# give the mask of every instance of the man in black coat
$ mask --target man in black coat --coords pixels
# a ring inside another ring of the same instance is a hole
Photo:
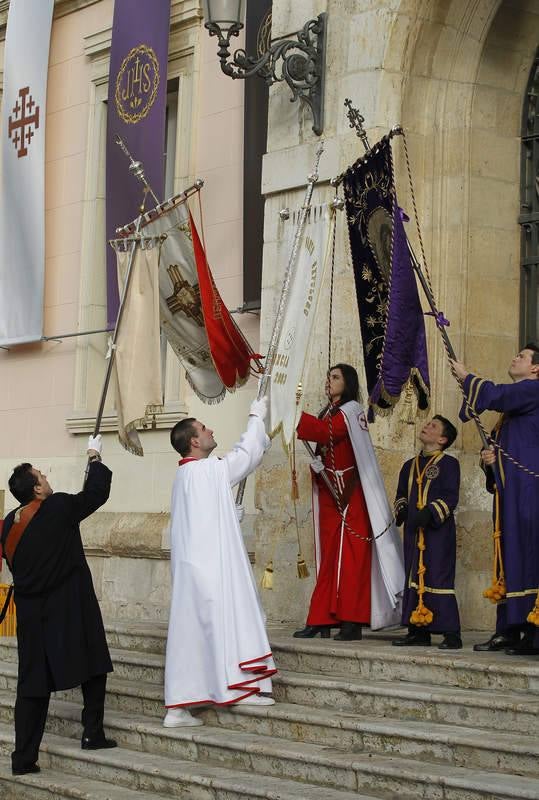
[[[82,544],[79,523],[105,503],[109,496],[112,473],[101,461],[101,435],[88,441],[89,470],[85,486],[79,494],[53,493],[45,475],[30,464],[21,464],[15,468],[9,482],[10,491],[21,505],[5,518],[1,539],[3,551],[13,576],[16,610],[19,666],[15,718],[15,749],[12,755],[12,770],[14,775],[40,771],[37,763],[39,747],[44,731],[51,691],[63,690],[81,685],[84,703],[81,719],[83,728],[81,747],[87,749],[115,747],[117,742],[105,738],[103,724],[106,678],[112,667],[100,610]]]

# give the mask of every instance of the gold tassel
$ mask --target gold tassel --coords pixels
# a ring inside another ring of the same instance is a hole
[[[268,590],[273,590],[273,562],[271,559],[267,564],[261,580],[261,588]]]
[[[424,575],[426,571],[424,564],[423,554],[426,548],[423,529],[419,527],[418,534],[418,546],[419,554],[418,577],[418,587],[417,591],[418,597],[418,604],[416,608],[412,613],[410,617],[410,624],[420,627],[430,625],[433,620],[433,612],[425,606],[423,602],[423,596],[425,591],[424,586]]]
[[[494,552],[492,585],[483,591],[483,597],[488,598],[494,605],[505,599],[506,595],[506,586],[501,548],[501,539],[502,533],[501,529],[500,506],[500,502],[498,490],[496,488],[495,495],[495,520],[493,534]]]
[[[405,424],[415,424],[415,420],[417,415],[416,400],[416,394],[413,387],[411,376],[406,383],[404,391],[404,397],[401,409],[400,420]]]
[[[302,579],[310,577],[310,573],[305,560],[300,551],[297,558],[297,572],[298,578]]]
[[[527,622],[539,627],[539,591],[535,601],[534,607],[527,617]]]
[[[292,469],[291,488],[291,499],[296,502],[299,498],[299,491],[297,477],[296,469],[294,468]]]

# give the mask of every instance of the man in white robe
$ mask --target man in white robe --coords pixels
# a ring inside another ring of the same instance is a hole
[[[247,430],[233,449],[222,458],[210,456],[216,444],[212,431],[199,421],[191,418],[179,421],[171,433],[171,444],[181,455],[172,493],[171,526],[171,559],[172,581],[171,604],[165,666],[165,704],[167,712],[164,722],[165,727],[202,724],[188,709],[196,705],[246,703],[261,705],[274,704],[273,699],[267,696],[271,691],[271,676],[276,672],[265,628],[265,619],[240,528],[232,487],[252,472],[260,463],[269,444],[264,425],[268,402],[264,398],[251,404]]]

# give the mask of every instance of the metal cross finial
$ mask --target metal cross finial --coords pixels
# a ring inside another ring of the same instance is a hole
[[[345,98],[344,105],[348,108],[347,115],[349,122],[349,127],[355,130],[357,136],[361,139],[366,151],[370,151],[370,144],[365,130],[363,124],[365,120],[358,110],[352,106],[352,102],[349,98]]]

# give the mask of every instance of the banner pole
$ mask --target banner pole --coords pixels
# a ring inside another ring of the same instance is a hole
[[[265,361],[265,368],[258,387],[257,399],[261,399],[266,394],[275,358],[278,341],[281,334],[286,302],[290,284],[299,248],[301,237],[307,216],[311,206],[311,202],[315,184],[319,178],[318,170],[321,156],[324,149],[324,143],[322,139],[315,155],[315,160],[312,172],[308,175],[305,196],[298,221],[291,251],[283,282],[279,303]],[[241,505],[244,497],[246,478],[239,483],[236,498],[236,504]]]
[[[135,161],[120,136],[116,136],[116,142],[131,162],[129,169],[143,185],[143,199],[140,209],[140,213],[136,221],[133,244],[129,256],[125,279],[114,329],[110,342],[110,352],[94,427],[93,434],[94,438],[98,435],[100,428],[115,357],[115,348],[133,270],[134,256],[140,240],[140,229],[144,213],[144,209],[147,195],[151,194],[157,203],[159,203],[145,176],[143,165],[140,161]],[[87,480],[90,461],[88,460],[85,472],[84,486]]]

